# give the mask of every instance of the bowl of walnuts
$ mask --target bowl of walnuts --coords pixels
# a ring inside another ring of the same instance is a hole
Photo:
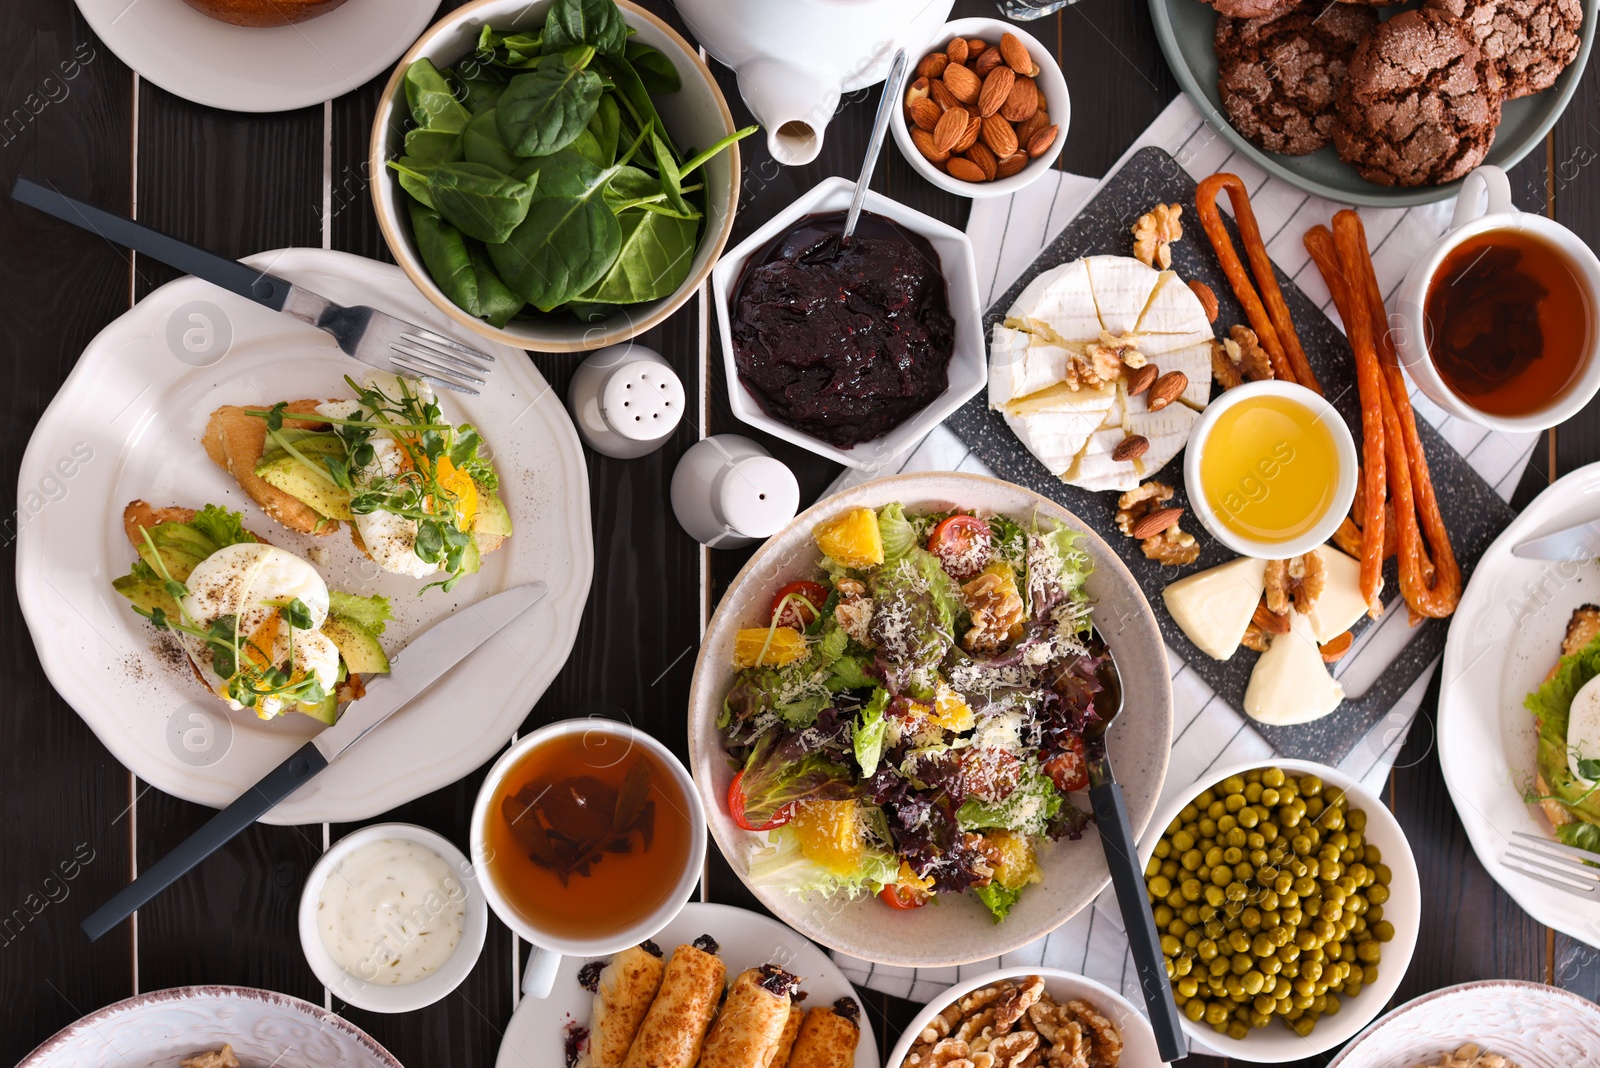
[[[1003,21],[989,18],[966,18],[946,23],[915,60],[901,103],[892,116],[893,135],[903,155],[922,176],[945,191],[973,198],[1009,195],[1032,183],[1050,169],[1064,142],[1071,114],[1068,87],[1055,58],[1037,39]]]

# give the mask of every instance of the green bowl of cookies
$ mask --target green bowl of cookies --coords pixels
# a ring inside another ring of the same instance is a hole
[[[1455,196],[1463,175],[1481,163],[1511,168],[1543,140],[1573,97],[1590,52],[1600,0],[1415,0],[1398,5],[1366,0],[1151,0],[1152,17],[1163,52],[1183,87],[1208,120],[1241,156],[1306,192],[1336,201],[1377,207],[1406,207]]]

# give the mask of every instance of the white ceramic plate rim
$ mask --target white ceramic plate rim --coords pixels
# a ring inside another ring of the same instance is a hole
[[[201,505],[192,492],[243,512],[247,525],[277,545],[292,546],[297,536],[271,522],[204,453],[197,440],[156,441],[165,420],[204,419],[204,415],[156,407],[164,392],[200,391],[200,400],[252,372],[281,383],[286,368],[311,369],[325,381],[370,370],[338,353],[328,337],[192,277],[159,288],[102,330],[90,343],[35,428],[21,465],[18,500],[28,507],[77,440],[93,440],[105,458],[83,464],[61,497],[22,522],[17,544],[17,587],[21,608],[48,678],[118,760],[146,782],[183,799],[220,808],[315,733],[310,720],[295,713],[261,725],[247,713],[229,713],[182,667],[163,667],[148,651],[154,635],[108,586],[133,558],[120,531],[124,489],[155,504]],[[522,581],[544,580],[551,593],[352,751],[264,817],[269,824],[344,822],[365,819],[455,781],[489,760],[512,736],[566,660],[582,616],[593,566],[586,465],[565,407],[523,352],[489,346],[498,361],[482,398],[443,397],[446,413],[473,413],[490,447],[502,450],[503,496],[522,531],[452,594],[429,591],[438,600],[396,610],[431,614]],[[363,302],[406,316],[465,342],[484,345],[423,302],[398,268],[347,254],[314,249],[288,249],[251,256],[244,261],[351,303]],[[243,720],[223,758],[206,767],[179,760],[151,711],[160,699]],[[199,301],[236,326],[232,350],[214,368],[185,366],[165,347],[172,316]],[[179,448],[184,474],[213,489],[122,485],[124,469],[167,446]],[[138,670],[156,680],[131,696],[124,674]],[[471,679],[474,701],[452,702],[449,686]],[[332,587],[350,589],[358,576],[323,569]],[[407,637],[392,623],[384,644],[392,653]],[[250,386],[244,385],[226,401],[248,400]],[[270,360],[255,352],[270,341]],[[342,532],[322,540],[349,542]]]
[[[861,1006],[860,1033],[853,1068],[879,1068],[880,1061],[870,1013],[844,974],[828,955],[781,922],[753,912],[722,904],[690,902],[653,939],[669,957],[675,947],[705,933],[719,941],[729,981],[742,970],[771,961],[801,977],[806,1007],[830,1005],[840,997],[851,997]],[[603,957],[567,957],[562,960],[550,997],[542,999],[524,998],[506,1028],[494,1068],[562,1068],[562,1031],[569,1022],[588,1025],[593,996],[578,985],[576,975],[586,961]]]
[[[1383,863],[1392,868],[1391,897],[1384,916],[1401,915],[1394,940],[1385,944],[1378,982],[1362,989],[1355,999],[1344,998],[1338,1015],[1321,1018],[1311,1036],[1301,1036],[1276,1021],[1239,1041],[1218,1033],[1208,1025],[1180,1018],[1191,1044],[1244,1063],[1282,1063],[1321,1054],[1345,1042],[1381,1013],[1399,988],[1414,954],[1420,927],[1421,902],[1419,873],[1404,830],[1383,800],[1340,770],[1312,761],[1276,758],[1241,762],[1209,771],[1188,788],[1176,794],[1157,812],[1138,850],[1142,862],[1148,862],[1164,828],[1200,793],[1230,776],[1269,766],[1320,777],[1326,783],[1345,790],[1368,815],[1368,826],[1378,823],[1403,847],[1399,852],[1388,846],[1383,847]],[[1405,913],[1415,919],[1405,923]]]
[[[1523,801],[1516,777],[1532,775],[1533,767],[1514,767],[1501,742],[1509,716],[1531,717],[1519,706],[1509,708],[1508,675],[1529,675],[1535,686],[1560,654],[1558,642],[1571,609],[1600,593],[1592,584],[1585,595],[1574,588],[1594,565],[1523,560],[1511,555],[1511,547],[1525,540],[1581,523],[1600,513],[1593,500],[1600,495],[1600,464],[1591,464],[1567,474],[1538,495],[1484,552],[1452,620],[1442,664],[1437,734],[1443,779],[1477,857],[1492,877],[1533,919],[1590,945],[1600,946],[1600,924],[1592,904],[1586,907],[1582,899],[1534,881],[1505,866],[1501,859],[1515,829],[1546,838],[1553,837],[1545,819]],[[1545,601],[1539,614],[1553,635],[1545,660],[1528,671],[1517,669],[1515,649],[1505,638],[1504,618],[1513,607],[1494,598],[1509,585],[1519,599],[1531,596],[1520,588],[1525,581],[1543,584],[1534,594]]]
[[[178,0],[77,0],[78,7],[98,37],[128,66],[162,89],[195,103],[238,112],[263,113],[286,111],[318,104],[357,89],[392,65],[426,26],[437,9],[436,0],[352,0],[319,17],[286,27],[241,27],[216,20]]]

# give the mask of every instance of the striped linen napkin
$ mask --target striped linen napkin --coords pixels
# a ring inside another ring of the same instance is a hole
[[[1271,258],[1337,323],[1331,297],[1304,248],[1302,234],[1344,206],[1309,195],[1265,173],[1237,152],[1208,124],[1188,96],[1178,96],[1122,157],[1153,145],[1167,150],[1196,179],[1229,170],[1245,180]],[[956,967],[920,969],[882,966],[837,953],[833,955],[853,983],[897,996],[925,1002],[953,983],[999,967],[1044,965],[1081,973],[1117,989],[1143,1009],[1114,895],[1109,886],[1093,904],[1051,934],[1005,956]],[[1010,197],[974,201],[967,232],[973,239],[984,308],[1003,294],[1097,191],[1100,181],[1058,171]],[[1174,699],[1173,748],[1162,800],[1189,790],[1215,767],[1243,761],[1272,759],[1276,751],[1230,706],[1168,649]],[[1540,436],[1537,432],[1501,435],[1447,415],[1412,387],[1411,403],[1508,502]],[[1454,200],[1408,209],[1361,209],[1379,281],[1390,299],[1419,249],[1427,247],[1447,228]],[[1431,666],[1338,766],[1374,790],[1381,790],[1418,710],[1433,670]],[[896,459],[891,470],[845,472],[826,492],[824,497],[874,476],[917,471],[993,472],[951,430],[940,425],[916,448]],[[1368,629],[1334,670],[1348,693],[1361,694],[1406,641],[1406,612],[1390,610],[1379,625]],[[1186,240],[1205,240],[1197,222],[1186,218]]]

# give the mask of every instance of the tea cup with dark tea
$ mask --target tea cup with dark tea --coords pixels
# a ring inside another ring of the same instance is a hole
[[[549,993],[562,956],[596,957],[616,952],[652,937],[677,915],[691,895],[705,865],[706,817],[688,771],[661,743],[625,722],[585,717],[548,725],[517,741],[493,764],[478,795],[471,820],[471,858],[489,906],[505,924],[535,947],[524,976],[524,994],[542,998]]]
[[[1543,216],[1518,211],[1512,204],[1508,179],[1499,168],[1482,165],[1465,178],[1449,231],[1413,265],[1401,286],[1391,327],[1398,356],[1423,393],[1450,414],[1499,431],[1536,431],[1557,425],[1578,412],[1600,389],[1600,330],[1595,309],[1600,308],[1600,260],[1575,233]],[[1479,214],[1480,191],[1487,210]]]

